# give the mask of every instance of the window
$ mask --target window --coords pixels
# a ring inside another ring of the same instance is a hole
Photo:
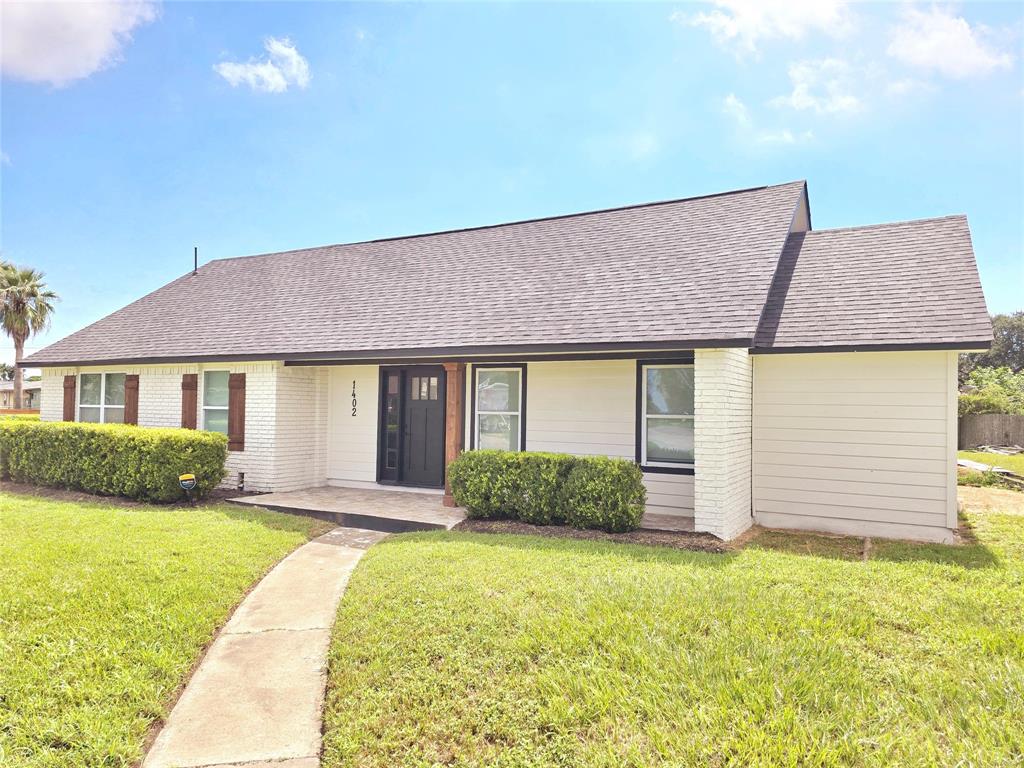
[[[415,376],[410,378],[411,386],[411,399],[416,400],[438,400],[438,395],[439,377],[435,376]]]
[[[642,466],[672,468],[682,471],[692,470],[694,459],[694,377],[692,364],[641,364],[639,414],[640,420],[639,460]]]
[[[206,371],[203,377],[203,429],[228,434],[229,371]]]
[[[79,422],[106,423],[124,423],[125,387],[125,373],[82,373],[79,378],[79,397],[78,418]]]
[[[494,449],[514,451],[522,450],[524,425],[523,416],[525,366],[513,367],[474,367],[474,404],[473,447],[483,449]]]

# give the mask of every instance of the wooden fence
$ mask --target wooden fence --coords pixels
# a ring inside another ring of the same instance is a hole
[[[958,446],[961,450],[974,448],[981,445],[1017,445],[1024,446],[1024,415],[996,414],[973,414],[960,417],[958,428]]]

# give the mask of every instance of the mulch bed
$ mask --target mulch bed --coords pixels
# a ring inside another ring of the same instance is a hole
[[[473,520],[467,519],[457,524],[452,530],[481,533],[531,535],[558,538],[599,541],[667,547],[676,549],[714,553],[722,553],[732,550],[729,545],[713,536],[706,533],[650,531],[641,530],[625,533],[608,533],[597,530],[583,530],[561,525],[540,526],[511,520]]]

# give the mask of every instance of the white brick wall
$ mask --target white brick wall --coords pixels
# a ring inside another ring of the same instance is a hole
[[[147,427],[179,427],[181,419],[181,376],[186,373],[199,373],[199,383],[197,424],[202,428],[203,372],[213,370],[246,373],[246,420],[245,451],[228,453],[225,487],[238,487],[240,473],[244,473],[245,490],[291,489],[326,483],[326,368],[287,368],[277,361],[255,363],[150,365],[42,369],[43,404],[40,417],[47,421],[59,421],[63,416],[63,375],[85,372],[121,372],[139,375],[139,425]]]
[[[751,427],[752,365],[746,349],[709,349],[695,351],[695,447],[694,514],[695,530],[711,533],[723,539],[735,538],[752,524],[751,509]]]
[[[328,384],[328,369],[324,367],[281,367],[277,375],[276,408],[277,415],[274,460],[273,488],[278,492],[326,484]]]

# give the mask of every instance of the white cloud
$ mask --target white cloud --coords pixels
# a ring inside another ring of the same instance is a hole
[[[935,87],[931,84],[927,82],[913,78],[902,78],[891,82],[886,86],[886,90],[889,95],[897,97],[908,96],[912,94],[934,91]]]
[[[861,100],[853,94],[853,70],[844,60],[828,58],[824,60],[795,62],[789,66],[788,72],[792,85],[792,90],[790,94],[772,99],[771,104],[777,107],[787,107],[801,111],[810,110],[820,114],[833,114],[855,112],[863,107]]]
[[[808,130],[795,134],[788,129],[782,129],[784,130],[764,132],[757,135],[756,142],[764,144],[777,144],[792,145],[799,142],[812,140],[814,137],[813,131]]]
[[[946,76],[959,79],[988,74],[997,69],[1010,68],[1013,56],[995,48],[984,40],[989,31],[981,25],[971,26],[963,17],[957,16],[949,9],[933,7],[926,11],[909,7],[904,13],[904,22],[893,30],[887,52],[904,63],[922,69],[936,71]]]
[[[774,39],[799,40],[812,31],[838,37],[849,31],[853,24],[853,18],[848,3],[841,0],[713,0],[716,9],[692,15],[676,11],[671,17],[673,21],[707,29],[719,45],[730,48],[739,55],[757,53],[761,40]]]
[[[308,86],[311,78],[308,61],[300,54],[288,38],[278,38],[270,37],[265,42],[265,48],[269,56],[261,62],[251,58],[248,63],[232,62],[222,62],[214,66],[214,70],[234,87],[244,84],[258,92],[279,93],[287,91],[291,84],[303,89]]]
[[[0,40],[0,69],[6,77],[33,82],[45,82],[60,87],[117,63],[121,58],[121,49],[130,42],[133,29],[157,19],[159,7],[149,0],[123,0],[119,2],[4,2],[2,36]]]
[[[744,103],[731,92],[723,99],[723,111],[740,125],[748,125],[750,121],[749,111]]]

